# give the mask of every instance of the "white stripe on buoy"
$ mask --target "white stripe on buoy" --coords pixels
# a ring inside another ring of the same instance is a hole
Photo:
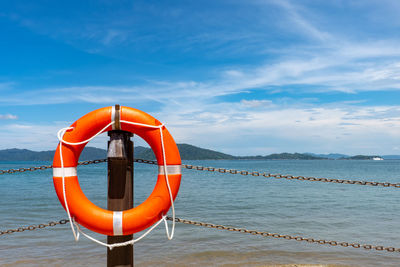
[[[62,168],[58,167],[53,167],[53,177],[62,177],[63,175],[63,169],[64,171],[64,177],[70,177],[77,176],[77,168],[75,167],[66,167]]]
[[[168,174],[174,175],[175,174],[181,174],[181,165],[167,165],[167,170]],[[158,168],[158,174],[163,175],[165,174],[164,167],[163,165],[159,165]]]
[[[115,106],[112,106],[111,117],[111,121],[115,121]],[[113,123],[112,126],[112,130],[115,130],[115,123]]]
[[[122,226],[122,218],[123,212],[121,211],[114,211],[113,214],[113,232],[114,236],[119,235],[123,235]]]

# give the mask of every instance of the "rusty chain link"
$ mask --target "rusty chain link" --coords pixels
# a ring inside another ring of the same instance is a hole
[[[95,164],[107,162],[107,159],[98,159],[94,160],[91,160],[78,162],[78,165],[84,165]]]
[[[318,182],[346,184],[364,185],[375,186],[389,187],[400,188],[400,183],[378,182],[367,181],[351,180],[340,179],[324,178],[309,177],[303,176],[298,176],[279,174],[274,174],[263,172],[254,171],[250,171],[231,169],[210,167],[198,166],[194,165],[182,164],[182,167],[188,169],[202,171],[219,172],[217,173],[235,174],[257,176],[262,176],[267,178],[284,179],[293,180]],[[43,166],[24,168],[4,170],[0,170],[0,174],[10,174],[20,172],[42,170],[52,168],[52,165],[43,165]],[[107,159],[99,159],[97,160],[92,160],[79,162],[78,165],[86,165],[107,162]],[[157,161],[152,160],[140,159],[134,159],[134,162],[157,165]]]
[[[362,248],[368,250],[372,250],[392,252],[400,252],[400,248],[377,246],[366,244],[363,245],[359,243],[341,242],[336,241],[310,238],[306,238],[301,236],[295,236],[273,233],[251,230],[246,229],[214,224],[210,223],[198,222],[190,220],[175,218],[176,222],[209,228],[250,234],[255,235],[260,235],[265,237],[282,238],[287,240],[304,241],[317,244],[335,246]],[[391,187],[400,188],[400,183],[377,182],[350,180],[295,176],[290,175],[276,174],[254,171],[243,171],[232,169],[210,167],[182,164],[182,167],[188,169],[215,172],[231,174],[249,175],[256,176],[262,176],[267,178],[286,179],[290,180],[311,181],[330,182],[335,183]],[[27,230],[32,230],[41,229],[46,227],[65,224],[70,221],[66,219],[63,219],[58,222],[54,221],[44,224],[35,225],[0,231],[0,235],[9,234],[17,232],[23,232]],[[43,166],[4,170],[0,170],[0,174],[9,174],[28,171],[45,170],[53,167],[50,165],[41,165]],[[108,159],[99,159],[79,162],[78,165],[86,165],[106,162]],[[134,161],[139,163],[143,163],[156,165],[158,163],[154,160],[136,159]],[[166,219],[172,221],[171,216]]]
[[[221,225],[210,223],[201,222],[178,218],[174,218],[176,222],[190,225],[199,226],[221,230],[227,230],[227,231],[243,233],[255,235],[259,235],[265,237],[281,238],[288,240],[303,241],[316,244],[324,245],[337,246],[357,248],[362,248],[368,250],[372,250],[392,252],[400,252],[400,248],[391,247],[387,247],[379,245],[377,246],[368,244],[364,244],[347,242],[341,242],[330,240],[308,238],[300,236],[296,236],[274,233],[266,232],[262,231],[250,230],[244,228],[240,228],[229,226]],[[41,224],[0,231],[0,236],[6,234],[10,234],[18,232],[23,232],[27,230],[31,230],[42,229],[46,227],[60,225],[68,223],[70,221],[67,219],[63,219],[58,221],[53,221],[46,224]],[[173,221],[172,217],[167,217],[166,220]]]
[[[140,159],[136,159],[135,157],[134,162],[143,163],[155,165],[157,165],[157,161],[153,160]]]
[[[389,187],[400,188],[400,183],[378,182],[365,181],[349,180],[340,179],[320,178],[312,177],[298,176],[278,174],[273,174],[264,172],[252,171],[248,171],[232,169],[220,168],[199,166],[193,165],[182,164],[183,168],[201,171],[220,172],[218,173],[235,174],[257,176],[262,176],[267,178],[284,179],[292,180],[309,181],[328,182],[332,183],[349,184],[361,185],[378,186]],[[135,162],[142,163],[153,164],[157,164],[157,162],[152,160],[135,159]]]
[[[27,230],[33,231],[32,230],[40,229],[51,226],[60,225],[68,223],[70,221],[67,219],[61,219],[63,220],[56,221],[52,221],[46,224],[31,225],[29,226],[16,228],[16,229],[3,230],[1,231],[0,229],[0,236],[6,234],[11,234],[17,232],[23,232]]]
[[[4,170],[0,170],[0,175],[3,174],[10,174],[23,172],[30,171],[43,170],[52,168],[52,165],[43,165],[41,166],[24,168],[12,169]],[[94,160],[91,160],[78,162],[78,165],[85,165],[102,163],[107,161],[107,159],[98,159]]]
[[[266,232],[253,230],[249,230],[244,228],[239,228],[209,223],[199,222],[185,219],[175,218],[175,221],[181,223],[192,225],[199,226],[221,230],[225,230],[233,232],[237,232],[255,235],[259,235],[264,237],[283,238],[281,239],[300,241],[304,241],[310,243],[325,245],[358,248],[362,248],[368,250],[372,250],[392,252],[400,252],[400,248],[377,246],[366,244],[363,245],[359,243],[341,242],[330,240],[317,239],[311,238],[307,238],[300,236],[295,236],[273,233]],[[167,217],[167,220],[173,221],[172,217]]]
[[[41,165],[43,166],[34,167],[24,168],[12,169],[4,170],[0,170],[0,175],[3,174],[10,174],[22,172],[29,171],[43,170],[48,169],[53,167],[50,165]]]

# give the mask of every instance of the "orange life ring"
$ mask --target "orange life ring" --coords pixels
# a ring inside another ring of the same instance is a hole
[[[112,107],[106,107],[90,112],[72,124],[73,129],[64,133],[63,140],[72,143],[77,143],[90,138],[103,129],[103,132],[113,130],[116,124],[108,125],[113,121],[119,121],[121,130],[127,131],[142,137],[151,147],[156,157],[158,166],[158,177],[154,190],[142,204],[132,209],[121,211],[111,211],[100,208],[91,202],[84,194],[79,185],[77,174],[77,165],[79,157],[86,144],[74,145],[62,144],[62,156],[64,168],[64,181],[67,204],[71,215],[78,223],[95,232],[111,236],[118,235],[127,235],[142,231],[161,219],[168,211],[171,206],[170,195],[167,187],[164,166],[164,160],[161,139],[160,126],[162,131],[168,179],[173,199],[177,196],[181,179],[181,161],[178,149],[174,140],[166,128],[157,120],[148,114],[137,109],[121,106],[119,111]],[[60,142],[55,153],[53,164],[53,181],[58,198],[65,209],[65,204],[62,180],[62,169],[60,154]],[[158,126],[160,128],[149,128],[144,125]],[[127,122],[137,123],[137,125],[128,124]]]

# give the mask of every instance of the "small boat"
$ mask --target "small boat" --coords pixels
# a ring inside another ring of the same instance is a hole
[[[372,160],[378,160],[376,161],[381,160],[385,160],[381,157],[373,157]]]

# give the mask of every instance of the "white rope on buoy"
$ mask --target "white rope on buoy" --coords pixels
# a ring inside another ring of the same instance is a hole
[[[172,222],[171,235],[169,232],[168,224],[165,215],[148,230],[144,233],[138,238],[124,242],[112,244],[107,244],[87,234],[82,231],[79,225],[71,216],[68,206],[66,194],[65,189],[65,172],[62,154],[62,144],[77,145],[86,144],[104,131],[111,125],[113,125],[116,121],[112,121],[97,133],[91,137],[86,140],[79,142],[74,143],[63,140],[64,134],[69,130],[73,130],[75,127],[68,127],[60,129],[57,134],[58,139],[60,142],[60,157],[62,173],[62,180],[64,203],[70,222],[75,241],[78,241],[80,233],[86,237],[94,242],[112,249],[115,247],[119,247],[133,244],[146,236],[163,221],[165,225],[166,233],[168,239],[171,240],[173,239],[175,228],[175,211],[173,198],[172,193],[169,182],[168,175],[168,170],[166,162],[166,158],[163,134],[162,129],[165,125],[163,124],[157,126],[133,122],[122,120],[120,120],[120,123],[123,123],[157,129],[161,130],[160,131],[160,136],[162,149],[164,170],[165,172],[165,177],[171,203],[172,215],[173,219]],[[74,224],[76,228],[75,231]]]

